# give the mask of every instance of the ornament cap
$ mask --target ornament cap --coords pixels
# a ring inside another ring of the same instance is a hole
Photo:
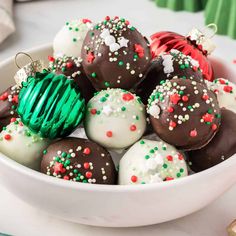
[[[202,31],[196,28],[194,28],[187,34],[187,38],[196,44],[201,51],[208,55],[212,53],[216,47],[216,45],[212,42],[211,38],[216,34],[217,30],[217,26],[214,24],[208,24]]]
[[[20,52],[16,54],[15,59],[15,63],[16,65],[19,69],[16,73],[14,77],[16,83],[18,87],[22,87],[22,83],[25,82],[27,82],[28,77],[31,76],[35,76],[36,72],[40,72],[45,68],[44,63],[42,60],[36,60],[34,61],[30,55],[26,53],[22,52]],[[31,62],[22,67],[20,67],[17,60],[20,55],[23,55],[29,58]]]

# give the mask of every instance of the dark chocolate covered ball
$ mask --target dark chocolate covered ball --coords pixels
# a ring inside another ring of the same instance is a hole
[[[214,137],[211,142],[201,149],[189,152],[189,161],[190,167],[193,171],[198,172],[204,170],[220,163],[227,159],[236,153],[236,114],[230,110],[222,109],[221,110],[222,117],[221,121],[221,125],[218,132]]]
[[[61,56],[63,57],[57,57],[55,58],[50,56],[48,57],[49,61],[49,67],[51,71],[57,74],[64,74],[69,79],[73,79],[77,84],[79,88],[84,99],[85,99],[86,103],[93,97],[96,90],[94,88],[89,80],[85,74],[83,70],[82,63],[81,65],[82,60],[81,58],[73,57]]]
[[[215,94],[209,90],[202,84],[194,81],[177,78],[178,79],[166,80],[160,85],[156,87],[149,99],[147,111],[150,115],[150,120],[154,130],[161,139],[181,149],[188,150],[193,150],[201,148],[207,144],[214,136],[218,129],[220,124],[220,109]]]
[[[142,101],[146,104],[149,97],[157,85],[160,85],[160,82],[167,79],[171,79],[176,77],[193,80],[198,82],[205,83],[198,62],[190,57],[185,55],[181,52],[177,50],[173,49],[169,53],[165,53],[156,58],[152,60],[151,65],[146,74],[144,79],[138,86],[135,90],[137,94],[141,97]]]
[[[127,20],[117,17],[114,18],[106,17],[103,21],[99,23],[91,30],[86,35],[82,49],[81,56],[83,60],[82,64],[86,74],[96,89],[100,90],[108,88],[122,88],[128,90],[130,89],[142,81],[144,74],[149,66],[151,58],[150,49],[147,40],[139,33],[135,27],[131,26]]]
[[[47,150],[44,151],[44,155],[41,164],[41,172],[51,176],[77,182],[89,183],[94,184],[116,184],[117,174],[112,158],[108,151],[99,145],[91,141],[85,139],[75,138],[65,138],[49,146]]]
[[[0,95],[0,131],[1,131],[3,127],[7,126],[10,122],[12,118],[17,118],[18,116],[16,110],[18,103],[18,99],[19,89],[16,87],[18,86],[12,86],[10,87],[2,93]]]

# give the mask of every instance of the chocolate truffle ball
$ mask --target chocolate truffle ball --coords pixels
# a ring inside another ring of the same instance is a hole
[[[157,183],[171,180],[180,178],[188,175],[187,166],[182,154],[172,146],[162,141],[156,141],[143,139],[132,146],[121,159],[119,167],[119,185],[142,184]]]
[[[45,150],[41,165],[41,172],[46,174],[52,176],[66,180],[94,184],[116,184],[116,179],[117,175],[115,167],[113,162],[111,156],[107,150],[95,143],[85,139],[75,138],[65,138],[49,146],[47,150]]]
[[[61,56],[65,55],[70,57],[74,56],[75,57],[80,57],[81,55],[81,50],[83,43],[85,37],[87,33],[92,27],[92,22],[88,19],[80,19],[76,20],[73,20],[67,21],[65,25],[62,28],[57,34],[54,39],[53,44],[54,55],[57,56]]]
[[[105,147],[113,149],[120,149],[125,148],[131,145],[141,138],[145,130],[146,126],[146,115],[145,108],[141,101],[139,97],[127,91],[120,89],[107,89],[100,92],[90,100],[87,106],[86,114],[84,123],[87,136],[92,140],[96,142]]]
[[[23,124],[19,118],[12,118],[12,122],[0,133],[0,152],[4,154],[8,157],[25,166],[33,169],[40,170],[40,165],[42,154],[44,149],[47,148],[50,143],[49,139],[44,139],[37,135],[33,133],[25,126]]]
[[[18,117],[16,110],[18,103],[18,98],[19,90],[16,85],[10,87],[2,93],[1,92],[0,99],[0,130],[1,132],[2,128],[6,126],[10,123],[11,119],[11,118],[15,118]]]
[[[222,118],[221,123],[219,130],[212,140],[206,146],[201,149],[189,152],[189,161],[190,167],[193,171],[198,172],[204,170],[220,163],[227,159],[236,153],[236,114],[229,110],[221,109]]]
[[[198,62],[190,57],[185,55],[181,52],[177,50],[173,49],[168,53],[164,53],[157,58],[153,59],[147,73],[146,72],[145,78],[138,86],[135,90],[136,90],[137,95],[141,97],[142,101],[146,104],[149,97],[156,86],[160,84],[161,81],[165,81],[167,79],[171,79],[176,77],[193,80],[198,82],[205,83]]]
[[[129,90],[142,80],[144,74],[150,64],[151,57],[150,50],[147,40],[139,33],[135,27],[131,26],[127,20],[117,17],[114,18],[106,17],[103,21],[99,23],[91,30],[87,34],[85,38],[81,53],[83,67],[86,74],[96,89],[99,90],[109,88],[121,88]]]
[[[216,95],[219,103],[219,105],[221,108],[225,108],[232,111],[236,113],[236,85],[228,80],[223,78],[217,78],[219,79],[215,79],[213,82],[207,81],[206,82],[208,89],[212,90]]]
[[[64,74],[69,79],[73,79],[77,84],[81,92],[83,98],[85,99],[86,103],[92,98],[95,92],[95,90],[91,83],[84,73],[81,62],[82,62],[82,58],[72,57],[63,56],[61,57],[57,57],[55,58],[50,56],[48,57],[49,61],[49,67],[51,71],[57,74]]]
[[[147,111],[150,115],[150,118],[153,128],[159,137],[168,143],[173,145],[181,149],[192,150],[201,148],[207,144],[213,138],[219,127],[220,123],[220,109],[215,94],[209,90],[202,84],[194,81],[177,78],[179,79],[166,80],[160,85],[156,87],[149,99]]]

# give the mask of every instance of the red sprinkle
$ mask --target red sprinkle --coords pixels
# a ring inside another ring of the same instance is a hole
[[[214,116],[211,114],[207,113],[203,115],[202,118],[204,121],[205,122],[213,122]]]
[[[229,93],[233,90],[232,86],[224,86],[223,90],[228,93]]]
[[[214,93],[218,94],[220,92],[218,91],[220,90],[216,89],[215,88]]]
[[[136,125],[131,125],[130,128],[131,131],[136,131],[137,128]]]
[[[172,113],[174,110],[174,108],[172,107],[168,107],[168,112]]]
[[[126,25],[129,25],[130,23],[127,19],[125,22]]]
[[[87,19],[82,19],[82,21],[84,24],[88,23],[92,23],[91,20]]]
[[[133,183],[137,182],[138,178],[137,176],[133,175],[132,177],[131,175],[131,180]]]
[[[190,136],[192,137],[196,137],[197,136],[197,132],[195,128],[194,130],[190,131]]]
[[[177,104],[181,98],[180,99],[180,95],[176,93],[177,94],[174,94],[170,96],[170,100],[173,104]]]
[[[69,180],[69,175],[68,177],[67,175],[62,178],[65,180]]]
[[[91,152],[90,148],[85,148],[83,152],[84,154],[89,155]]]
[[[16,121],[16,118],[11,118],[10,123],[12,123]]]
[[[92,172],[89,172],[89,171],[85,173],[86,178],[88,178],[88,179],[92,177]]]
[[[198,69],[198,67],[196,66],[194,66],[192,67],[194,71],[197,71]]]
[[[175,179],[171,177],[167,177],[166,176],[165,181],[170,181]]]
[[[220,84],[226,84],[225,80],[223,79],[219,79]]]
[[[94,107],[93,109],[90,110],[90,113],[93,115],[95,115],[97,111]]]
[[[84,168],[87,169],[91,168],[90,167],[89,163],[87,162],[84,163]]]
[[[206,94],[205,93],[202,97],[202,99],[206,101],[207,100],[209,99],[209,96]]]
[[[219,127],[215,124],[211,124],[213,125],[211,127],[213,131],[214,131]]]
[[[172,162],[173,161],[173,157],[170,155],[169,155],[165,158],[167,158],[167,160]]]
[[[60,171],[62,173],[64,170],[63,171],[64,167],[63,169],[63,164],[58,162],[57,161],[54,165],[53,169],[56,174],[58,174]]]
[[[110,137],[114,136],[113,135],[112,131],[107,131],[106,134],[106,136],[110,138]]]
[[[89,52],[87,55],[87,62],[89,63],[93,63],[93,62],[95,58],[94,53],[93,52]]]
[[[71,62],[67,62],[66,65],[67,68],[69,69],[73,67],[73,63]]]
[[[18,104],[18,95],[14,95],[12,99],[12,103],[13,102]]]
[[[10,140],[11,139],[11,135],[10,134],[6,134],[4,137],[5,140]]]
[[[145,57],[144,56],[144,49],[141,45],[137,44],[134,45],[135,49],[135,52],[138,54],[139,58]]]
[[[177,126],[176,122],[172,121],[170,121],[169,124],[170,127],[175,128]]]
[[[48,60],[51,62],[54,62],[55,60],[55,58],[51,56],[48,56]]]
[[[182,155],[182,154],[179,153],[178,155],[178,159],[181,160],[183,160],[184,159]]]
[[[105,20],[109,21],[111,19],[109,18],[111,17],[107,16],[106,15]]]
[[[131,93],[127,93],[122,95],[124,96],[122,97],[124,101],[130,101],[134,99],[134,97]]]
[[[4,101],[7,100],[8,96],[8,93],[6,92],[0,96],[0,100]]]
[[[189,100],[188,96],[184,95],[186,96],[182,96],[182,101],[187,102]]]

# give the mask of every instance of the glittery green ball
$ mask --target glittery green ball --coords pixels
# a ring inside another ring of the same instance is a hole
[[[77,86],[73,80],[69,80],[63,75],[56,75],[53,73],[44,72],[42,73],[37,73],[35,77],[29,77],[27,83],[23,87],[19,95],[19,100],[18,113],[23,123],[27,126],[34,132],[45,138],[55,139],[56,138],[68,136],[81,122],[84,116],[85,110],[85,103]]]

